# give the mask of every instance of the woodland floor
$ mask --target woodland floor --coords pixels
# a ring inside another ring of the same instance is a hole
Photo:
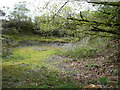
[[[29,46],[25,46],[14,48],[13,53],[10,57],[4,58],[3,59],[2,69],[3,73],[3,88],[81,88],[86,85],[91,84],[101,85],[105,88],[114,88],[118,87],[118,68],[117,64],[112,62],[108,59],[108,55],[100,55],[90,59],[84,58],[80,59],[82,60],[73,61],[72,58],[69,58],[65,56],[58,54],[60,51],[64,51],[65,47],[66,47],[70,44],[63,43],[65,44],[51,43],[53,44],[35,45]]]

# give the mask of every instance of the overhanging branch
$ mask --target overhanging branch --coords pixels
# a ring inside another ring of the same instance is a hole
[[[109,23],[105,23],[94,21],[85,20],[81,19],[83,20],[79,19],[78,19],[70,17],[71,18],[66,18],[72,20],[78,21],[82,22],[80,21],[84,22],[95,23],[97,25],[103,25],[112,27],[113,26],[120,26],[120,23],[115,23],[113,24]]]
[[[101,32],[104,32],[116,35],[120,35],[120,33],[115,31],[108,31],[104,29],[96,28],[98,27],[92,27],[94,28],[89,31]]]
[[[94,2],[88,1],[88,3],[100,4],[107,5],[116,6],[120,6],[120,2]]]

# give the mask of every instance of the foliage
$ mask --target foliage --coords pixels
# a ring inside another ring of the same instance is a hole
[[[3,30],[2,28],[3,34],[13,34],[24,33],[28,32],[29,33],[33,33],[33,24],[30,17],[27,16],[29,15],[27,15],[29,11],[30,10],[26,8],[26,2],[19,2],[19,3],[14,5],[14,9],[9,16],[9,20],[3,20],[3,25],[2,23]]]
[[[66,26],[64,25],[65,21],[64,18],[63,18],[59,16],[54,19],[51,20],[51,18],[54,16],[46,17],[40,16],[42,17],[36,17],[35,20],[35,28],[33,29],[37,30],[35,32],[44,36],[53,36],[62,37],[66,35],[67,33],[66,29],[64,27]]]
[[[97,50],[93,49],[88,48],[90,49],[84,48],[75,48],[75,49],[68,51],[66,52],[68,53],[65,53],[66,56],[76,59],[76,60],[81,58],[90,57],[88,58],[93,57],[94,57],[95,53],[96,55],[96,51]]]
[[[8,22],[4,22],[3,25],[3,29],[2,30],[3,34],[15,34],[29,32],[27,33],[32,33],[33,32],[32,28],[33,30],[33,23],[29,21],[23,21],[19,22],[19,21],[12,20]]]
[[[0,8],[0,16],[5,16],[7,14],[2,10]]]
[[[82,58],[92,58],[96,56],[98,52],[99,53],[102,52],[107,44],[106,45],[107,40],[105,39],[99,38],[95,38],[91,40],[86,40],[84,41],[83,39],[83,42],[80,42],[78,43],[77,41],[76,45],[74,42],[74,47],[72,46],[71,45],[70,49],[69,49],[65,51],[61,53],[66,56],[75,59],[73,60],[78,60]],[[80,44],[82,43],[83,45]]]
[[[81,22],[83,23],[81,24],[90,25],[90,28],[85,30],[86,33],[92,35],[92,32],[96,32],[94,33],[97,34],[101,36],[107,37],[111,37],[111,36],[115,38],[119,38],[119,20],[118,22],[119,18],[118,19],[119,15],[119,7],[117,6],[101,5],[100,5],[97,11],[90,12],[86,12],[84,11],[80,13],[80,18],[82,19],[80,19],[77,17],[69,17],[68,20],[71,19],[69,20]],[[84,14],[87,13],[87,15]],[[80,24],[79,22],[78,24]]]
[[[19,21],[24,20],[26,20],[28,18],[27,14],[30,10],[27,8],[26,7],[26,2],[24,0],[23,2],[19,2],[19,3],[14,5],[14,10],[15,11],[11,12],[11,14],[13,18],[14,19]]]
[[[101,84],[107,84],[108,82],[108,78],[106,77],[101,77],[103,78],[99,78],[97,81]]]

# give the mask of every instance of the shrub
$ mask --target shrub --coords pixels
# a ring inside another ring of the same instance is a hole
[[[66,51],[64,54],[65,55],[69,57],[74,59],[85,58],[85,57],[88,58],[89,57],[90,58],[94,57],[95,53],[96,55],[97,49],[91,48],[87,48],[83,47],[81,48],[77,47],[79,48],[75,48],[71,50]]]
[[[103,41],[104,42],[99,42],[103,40],[99,39],[96,38],[94,39],[96,42],[97,43],[91,42],[89,42],[89,36],[88,39],[86,37],[85,39],[80,41],[81,42],[74,43],[70,46],[72,47],[68,47],[70,48],[65,51],[61,53],[66,56],[74,59],[75,60],[82,58],[92,58],[96,56],[96,55],[104,50],[104,46],[106,45],[102,45],[106,43]]]
[[[6,57],[10,55],[11,54],[10,43],[9,44],[10,41],[11,40],[6,37],[2,37],[2,57]]]

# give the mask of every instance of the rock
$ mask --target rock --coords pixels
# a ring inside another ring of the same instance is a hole
[[[89,84],[89,85],[82,87],[85,88],[100,88],[100,86],[99,85]]]

